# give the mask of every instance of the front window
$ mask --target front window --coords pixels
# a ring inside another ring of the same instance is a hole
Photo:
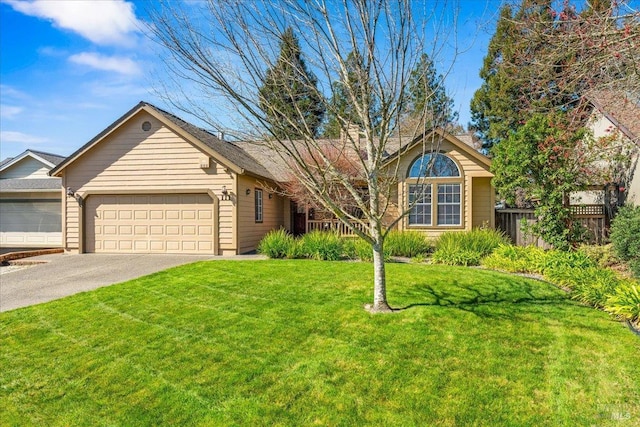
[[[263,220],[263,191],[260,189],[255,189],[255,222],[259,223],[264,221]]]
[[[461,225],[461,184],[438,184],[438,192],[437,219],[438,225]]]
[[[453,159],[443,153],[429,153],[419,157],[412,163],[408,173],[408,202],[410,209],[408,217],[408,224],[414,226],[462,226],[462,202],[463,182],[459,167]]]
[[[409,225],[431,225],[431,213],[432,209],[431,196],[431,184],[427,184],[423,185],[409,185],[409,203],[413,206],[409,214]]]

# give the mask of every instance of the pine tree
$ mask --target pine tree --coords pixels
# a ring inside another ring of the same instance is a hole
[[[352,51],[345,61],[347,73],[343,79],[333,82],[332,87],[333,93],[327,113],[328,118],[324,128],[324,136],[328,138],[335,138],[340,137],[342,131],[347,131],[351,124],[363,128],[362,115],[357,113],[356,108],[369,111],[368,117],[371,122],[371,128],[375,129],[380,119],[376,104],[376,100],[370,88],[371,84],[367,67],[362,56],[356,51]]]
[[[266,73],[263,85],[259,91],[260,105],[266,116],[269,124],[269,131],[278,138],[300,139],[304,135],[317,135],[322,122],[325,110],[317,86],[317,79],[307,68],[301,52],[300,44],[292,29],[288,27],[281,36],[280,49],[280,55],[277,61]]]
[[[423,53],[412,71],[408,82],[406,95],[407,103],[404,109],[400,125],[400,133],[404,135],[410,135],[417,131],[421,132],[427,129],[452,126],[458,117],[458,113],[454,111],[454,100],[447,95],[443,76],[438,74],[432,60],[427,54]]]
[[[534,34],[542,34],[552,29],[551,0],[523,0],[518,10],[514,12],[509,3],[502,7],[494,36],[490,40],[488,53],[484,60],[479,76],[485,81],[473,96],[471,103],[471,111],[472,121],[470,126],[474,128],[483,142],[483,146],[488,149],[517,130],[530,116],[530,106],[548,102],[543,94],[533,88],[541,78],[534,63],[544,53],[544,43],[529,36],[524,44],[523,33]],[[532,26],[522,25],[529,22]]]

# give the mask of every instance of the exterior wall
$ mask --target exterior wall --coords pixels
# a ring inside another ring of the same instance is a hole
[[[495,228],[495,193],[493,188],[491,185],[491,178],[485,177],[472,178],[472,205],[472,228],[485,227]]]
[[[124,123],[110,135],[85,153],[75,162],[63,169],[63,188],[69,187],[83,197],[89,197],[93,194],[153,193],[210,192],[220,196],[223,184],[230,190],[234,188],[235,176],[215,159],[210,159],[208,168],[201,168],[201,160],[208,156],[172,131],[148,113],[142,111]],[[63,199],[63,215],[65,227],[65,250],[76,253],[82,249],[81,210],[77,201],[71,196]],[[219,200],[219,207],[217,228],[220,252],[235,252],[237,248],[236,236],[233,230],[236,200],[234,194],[230,200]],[[141,125],[148,120],[152,125],[150,131],[143,131]]]
[[[400,223],[397,229],[418,231],[434,238],[447,231],[464,230],[469,230],[476,226],[480,226],[486,221],[495,226],[494,213],[495,198],[490,182],[493,175],[486,166],[447,140],[443,140],[439,147],[439,152],[446,154],[456,162],[462,175],[461,216],[461,226],[439,225],[426,226],[420,225],[409,225],[407,216]],[[398,181],[398,211],[406,209],[408,185],[406,179],[409,169],[416,158],[423,154],[423,147],[419,145],[404,154],[400,160],[397,171]],[[448,180],[459,183],[461,179],[443,178],[437,182],[444,182]],[[475,190],[479,191],[477,195],[473,195]],[[395,168],[395,163],[390,166]],[[480,206],[474,205],[480,202]]]
[[[625,202],[629,204],[640,205],[640,148],[633,145],[633,142],[619,132],[621,144],[626,144],[631,147],[630,166],[624,179],[626,186],[626,197]],[[593,133],[594,139],[611,136],[613,132],[616,132],[616,125],[600,112],[596,111],[590,119],[590,127]],[[597,204],[601,203],[598,198],[588,192],[576,192],[571,195],[573,204]]]
[[[273,194],[271,199],[269,198],[270,190],[270,185],[261,180],[246,176],[238,176],[238,227],[237,227],[239,246],[239,253],[247,253],[255,250],[263,236],[271,230],[285,227],[285,207],[289,206],[288,199],[271,192]],[[263,189],[263,221],[260,223],[255,221],[255,189]],[[248,188],[251,192],[246,195]]]
[[[29,156],[28,156],[1,172],[0,179],[14,179],[18,178],[22,179],[49,178],[48,173],[50,168],[39,161]]]

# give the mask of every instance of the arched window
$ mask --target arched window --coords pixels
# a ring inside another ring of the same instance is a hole
[[[409,178],[436,177],[461,177],[460,172],[455,162],[449,157],[440,153],[429,153],[419,157],[413,162],[409,171]]]
[[[408,173],[407,192],[410,209],[408,220],[410,226],[462,226],[462,196],[463,184],[460,171],[455,161],[447,155],[440,153],[429,153],[419,157],[412,163]]]

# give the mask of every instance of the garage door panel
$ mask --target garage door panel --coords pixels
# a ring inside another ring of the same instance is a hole
[[[87,252],[166,253],[212,253],[214,246],[213,201],[207,194],[172,195],[155,195],[91,196],[87,198],[86,219],[86,248]]]

